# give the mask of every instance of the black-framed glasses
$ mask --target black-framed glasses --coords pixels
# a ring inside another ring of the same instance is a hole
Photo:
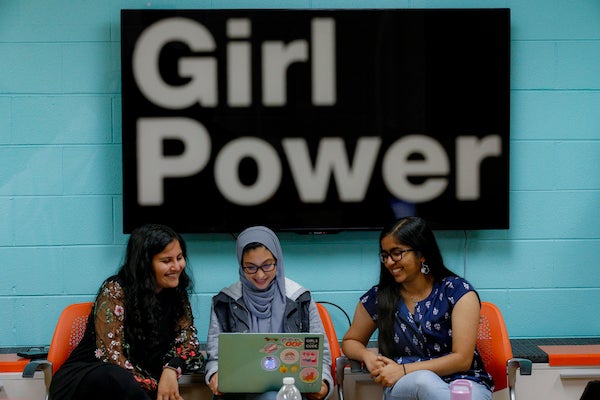
[[[389,253],[385,251],[381,251],[379,254],[379,258],[381,262],[385,264],[386,260],[391,257],[392,261],[396,262],[401,260],[403,256],[404,253],[409,251],[413,251],[412,247],[407,249],[394,249],[389,252]]]
[[[244,266],[242,267],[245,273],[250,274],[256,274],[260,268],[264,273],[265,273],[273,271],[277,265],[276,262],[272,262],[274,263],[264,264],[260,266]]]

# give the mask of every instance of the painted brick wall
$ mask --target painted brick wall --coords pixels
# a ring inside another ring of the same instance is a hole
[[[0,347],[49,344],[58,312],[69,303],[93,299],[99,283],[119,267],[127,237],[121,233],[120,60],[119,8],[172,8],[173,1],[0,0],[0,295]],[[596,308],[600,301],[600,276],[597,259],[600,248],[600,6],[598,0],[430,1],[357,0],[303,1],[225,0],[205,1],[177,0],[177,8],[358,8],[509,7],[512,15],[511,128],[511,229],[504,231],[451,231],[437,232],[448,265],[478,287],[482,298],[500,305],[512,337],[598,336],[600,323]],[[281,234],[288,276],[311,288],[317,300],[333,301],[352,315],[359,296],[377,281],[377,232],[365,232],[318,236]],[[195,284],[193,304],[201,339],[206,336],[211,295],[237,278],[234,242],[230,235],[187,235]],[[343,313],[330,308],[340,337],[348,326]]]

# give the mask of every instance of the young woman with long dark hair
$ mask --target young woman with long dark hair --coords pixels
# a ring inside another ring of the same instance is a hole
[[[425,221],[417,217],[405,217],[383,230],[380,235],[380,282],[362,296],[356,308],[353,321],[342,342],[343,352],[347,357],[363,361],[375,381],[384,387],[385,400],[411,399],[416,400],[450,400],[450,383],[457,379],[469,379],[472,383],[474,400],[488,400],[492,398],[493,384],[491,376],[486,372],[481,358],[476,349],[480,308],[480,301],[477,293],[470,283],[458,276],[446,267],[434,235]],[[368,342],[374,331],[378,330],[378,354],[367,349]]]
[[[182,400],[179,392],[178,379],[184,371],[200,369],[205,359],[201,355],[189,299],[192,282],[186,271],[187,251],[185,242],[181,236],[167,226],[151,224],[140,227],[133,231],[128,241],[124,263],[117,274],[106,279],[99,289],[87,325],[84,337],[52,379],[49,398],[53,400],[133,399]]]

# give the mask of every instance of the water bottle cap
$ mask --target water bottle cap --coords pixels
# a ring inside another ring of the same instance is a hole
[[[295,382],[295,381],[294,377],[284,377],[283,380],[283,384],[294,384]]]
[[[472,385],[469,380],[461,379],[457,379],[450,384],[450,400],[472,400]]]
[[[472,386],[471,381],[470,381],[466,379],[458,379],[451,382],[450,387],[452,392],[463,393],[470,393],[472,388]]]

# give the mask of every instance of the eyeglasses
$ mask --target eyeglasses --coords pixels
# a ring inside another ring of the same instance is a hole
[[[411,248],[407,249],[394,249],[390,252],[381,251],[379,254],[379,258],[381,262],[385,264],[388,258],[391,257],[392,261],[396,262],[401,260],[403,256],[404,253],[410,251],[414,251],[412,250],[414,249]]]
[[[260,268],[264,273],[270,272],[274,270],[277,264],[275,263],[269,263],[271,264],[266,264],[259,266],[244,266],[242,267],[245,273],[250,274],[256,274]]]

